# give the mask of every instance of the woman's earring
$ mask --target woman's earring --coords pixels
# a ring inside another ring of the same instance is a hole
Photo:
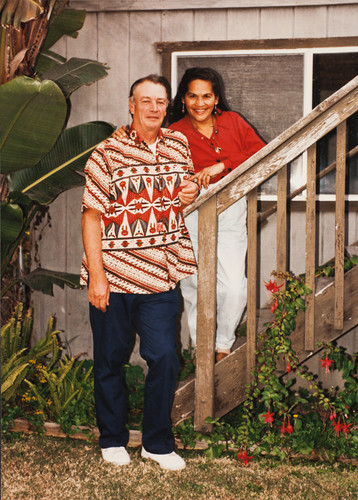
[[[214,104],[214,114],[218,113],[217,112],[217,104]]]
[[[186,110],[184,102],[182,102],[182,114],[184,115]]]

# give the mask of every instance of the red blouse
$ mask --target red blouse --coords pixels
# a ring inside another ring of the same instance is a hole
[[[221,112],[219,109],[216,116],[216,121],[211,138],[209,139],[200,133],[193,125],[187,113],[181,120],[170,125],[170,128],[181,132],[187,137],[190,147],[193,164],[196,172],[215,163],[223,162],[225,166],[225,170],[219,175],[212,179],[210,183],[215,183],[253,155],[265,145],[264,141],[258,136],[254,130],[239,114],[229,111]]]

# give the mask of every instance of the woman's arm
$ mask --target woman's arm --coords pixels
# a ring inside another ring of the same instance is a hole
[[[194,175],[191,179],[192,181],[196,181],[200,189],[202,187],[206,188],[209,186],[211,178],[215,177],[223,172],[225,168],[224,162],[220,162],[204,168]]]

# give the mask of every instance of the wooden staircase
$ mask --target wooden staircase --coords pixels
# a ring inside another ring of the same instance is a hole
[[[220,417],[245,400],[245,385],[250,379],[251,371],[255,364],[255,354],[257,333],[272,316],[268,309],[258,307],[258,233],[261,216],[258,212],[258,201],[257,188],[271,176],[277,173],[277,203],[275,207],[277,220],[277,245],[276,270],[287,271],[288,259],[288,244],[281,244],[289,240],[288,207],[293,194],[288,194],[288,164],[302,154],[307,154],[307,183],[297,191],[306,190],[306,224],[305,265],[306,283],[314,292],[306,298],[306,311],[298,315],[296,328],[291,336],[291,340],[301,362],[310,357],[317,349],[317,342],[333,341],[358,325],[358,265],[344,274],[344,247],[348,239],[346,225],[347,206],[345,188],[346,164],[349,157],[357,153],[357,148],[347,152],[347,119],[358,111],[358,76],[278,137],[215,185],[214,189],[200,196],[195,203],[186,209],[186,215],[195,209],[199,209],[198,294],[197,354],[196,374],[177,388],[171,418],[174,425],[194,414],[195,429],[206,433],[212,427],[204,422],[207,416]],[[243,196],[247,196],[248,206],[248,237],[247,270],[248,286],[246,338],[238,338],[230,355],[219,363],[214,365],[216,318],[216,263],[217,215]],[[333,129],[337,129],[336,140],[336,161],[325,170],[336,169],[335,218],[335,277],[328,283],[315,280],[317,240],[316,229],[316,187],[317,177],[316,154],[316,143]],[[345,250],[357,254],[357,248],[353,246]]]
[[[330,342],[335,340],[358,325],[358,265],[346,273],[344,283],[344,321],[342,329],[336,330],[333,325],[334,295],[334,278],[319,278],[317,284],[319,290],[316,294],[315,325],[317,342]],[[215,376],[214,417],[221,417],[233,409],[245,400],[246,368],[246,337],[238,337],[229,356],[215,365],[214,372]],[[176,425],[194,414],[195,384],[195,375],[180,384],[176,392],[172,412],[172,423]],[[317,348],[313,351],[307,351],[304,346],[305,321],[304,313],[300,311],[297,317],[296,329],[292,337],[292,345],[298,356],[299,360],[303,362],[317,352]],[[257,321],[259,326],[258,331],[260,331],[263,324],[271,320],[273,316],[268,307],[258,311]],[[354,253],[358,255],[358,245]],[[322,282],[323,288],[319,288]]]

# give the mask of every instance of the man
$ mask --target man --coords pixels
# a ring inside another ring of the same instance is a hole
[[[188,180],[193,168],[186,138],[180,133],[161,128],[170,98],[170,87],[166,78],[150,75],[135,82],[130,89],[129,108],[133,119],[128,137],[123,139],[112,137],[102,142],[93,153],[86,166],[86,185],[83,198],[82,217],[83,240],[85,252],[81,272],[81,283],[87,284],[94,345],[94,367],[96,411],[103,459],[118,465],[127,465],[131,460],[125,448],[130,437],[126,426],[126,397],[122,379],[122,368],[128,357],[133,329],[140,335],[140,354],[149,366],[146,380],[142,440],[142,457],[153,459],[164,469],[177,470],[185,467],[185,461],[174,452],[174,439],[171,426],[170,416],[179,365],[176,352],[175,336],[177,315],[179,311],[176,285],[178,281],[196,272],[195,258],[182,213],[183,206],[193,202],[198,193],[197,185]]]

